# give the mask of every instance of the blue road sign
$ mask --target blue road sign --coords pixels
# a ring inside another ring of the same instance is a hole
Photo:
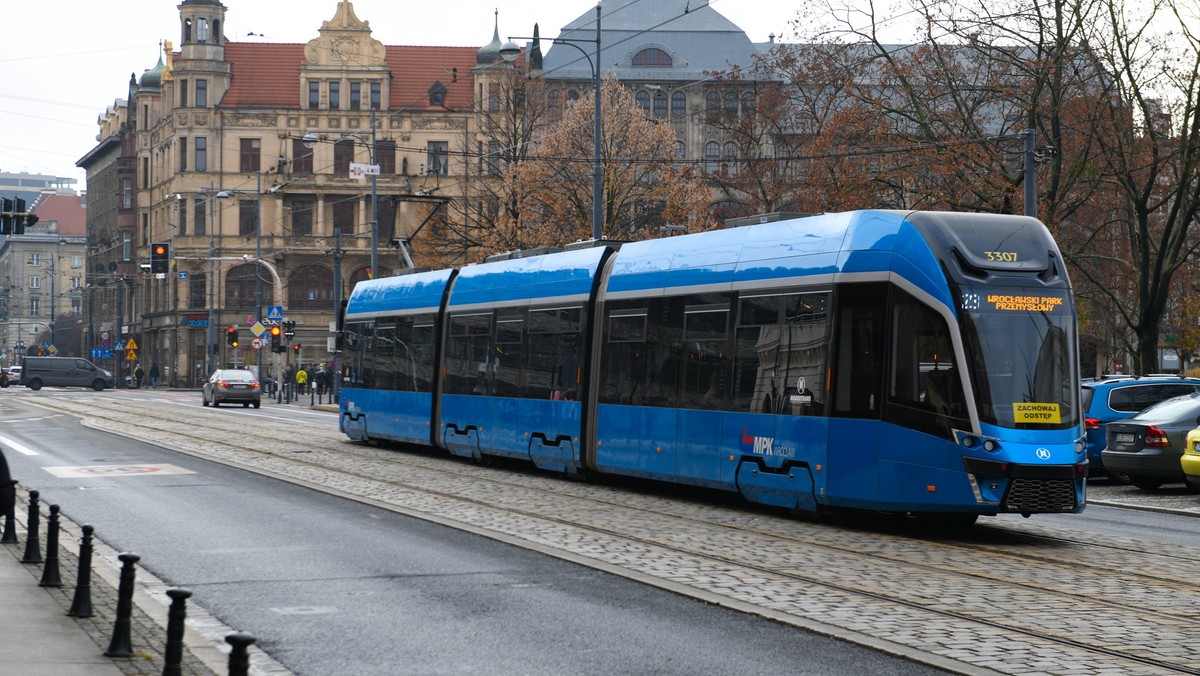
[[[283,320],[283,306],[268,306],[267,319],[269,321],[279,322]]]

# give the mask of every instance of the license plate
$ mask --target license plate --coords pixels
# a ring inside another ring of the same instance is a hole
[[[1116,441],[1119,443],[1134,443],[1136,440],[1136,435],[1131,433],[1116,433]]]
[[[231,384],[231,389],[246,389],[248,386],[244,384],[233,384],[232,386]]]

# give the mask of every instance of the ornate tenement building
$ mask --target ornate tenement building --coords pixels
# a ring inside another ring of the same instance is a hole
[[[269,364],[271,352],[251,348],[250,323],[276,305],[295,323],[299,354],[288,351],[287,360],[306,364],[328,362],[327,340],[336,305],[375,266],[379,276],[412,266],[405,245],[445,200],[466,199],[467,158],[452,151],[479,128],[478,111],[499,58],[499,30],[484,48],[382,45],[345,0],[306,45],[228,42],[223,34],[226,7],[216,0],[182,0],[176,43],[167,42],[159,64],[129,82],[128,93],[99,118],[98,144],[78,162],[88,176],[87,349],[122,376],[137,362],[160,365],[166,384],[194,386],[217,366]],[[740,30],[706,5],[688,11],[684,0],[650,3],[615,0],[604,5],[601,69],[628,81],[649,114],[669,121],[680,136],[681,153],[699,162],[723,143],[704,123],[703,111],[719,96],[704,71],[749,61],[765,45],[753,45]],[[566,102],[591,86],[590,67],[561,46],[548,49],[543,70],[551,92]],[[173,261],[167,274],[149,272],[151,243],[168,243]],[[563,36],[594,39],[594,11],[563,28]],[[240,347],[227,345],[225,329],[239,326]],[[378,176],[351,176],[362,165],[378,167]],[[132,339],[137,350],[115,351]],[[528,61],[535,68],[540,55],[533,50]]]

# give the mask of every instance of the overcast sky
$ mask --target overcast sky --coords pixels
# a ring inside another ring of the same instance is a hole
[[[179,41],[178,0],[134,0],[116,5],[88,0],[43,0],[32,2],[5,2],[0,27],[0,171],[37,173],[77,178],[76,190],[85,189],[84,174],[74,163],[96,145],[96,119],[115,99],[124,98],[131,72],[139,76],[158,62],[160,40]],[[544,38],[556,36],[561,27],[595,8],[594,0],[439,0],[431,3],[408,0],[352,0],[356,16],[371,25],[373,37],[388,45],[482,46],[490,41],[497,9],[501,38],[530,35],[536,21]],[[333,18],[338,0],[222,0],[227,9],[224,33],[229,40],[304,43],[317,37],[322,22]],[[791,36],[796,5],[780,0],[711,0],[711,6],[746,32],[753,42],[766,42],[770,34]]]

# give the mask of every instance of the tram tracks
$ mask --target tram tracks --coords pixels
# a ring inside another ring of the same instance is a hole
[[[174,409],[147,406],[139,420],[131,420],[124,403],[95,398],[53,408],[93,418],[96,426],[161,445],[356,496],[448,522],[471,524],[473,529],[599,561],[668,587],[702,590],[707,599],[814,628],[835,627],[884,644],[904,645],[977,667],[1011,673],[1063,671],[1145,673],[1200,673],[1193,665],[1200,628],[1195,618],[1200,596],[1196,586],[1133,569],[1114,571],[1101,542],[1053,540],[1078,533],[1016,521],[980,526],[967,538],[922,539],[910,533],[836,528],[803,519],[781,518],[759,509],[726,508],[606,486],[575,483],[540,474],[506,472],[434,456],[404,453],[348,443],[335,429],[255,417],[256,441],[242,445],[227,443],[229,416],[202,410],[181,420]],[[1137,556],[1171,558],[1180,580],[1197,580],[1200,552],[1177,548],[1170,553],[1141,548]],[[1106,579],[1141,591],[1115,600],[1090,594],[1088,590]]]

